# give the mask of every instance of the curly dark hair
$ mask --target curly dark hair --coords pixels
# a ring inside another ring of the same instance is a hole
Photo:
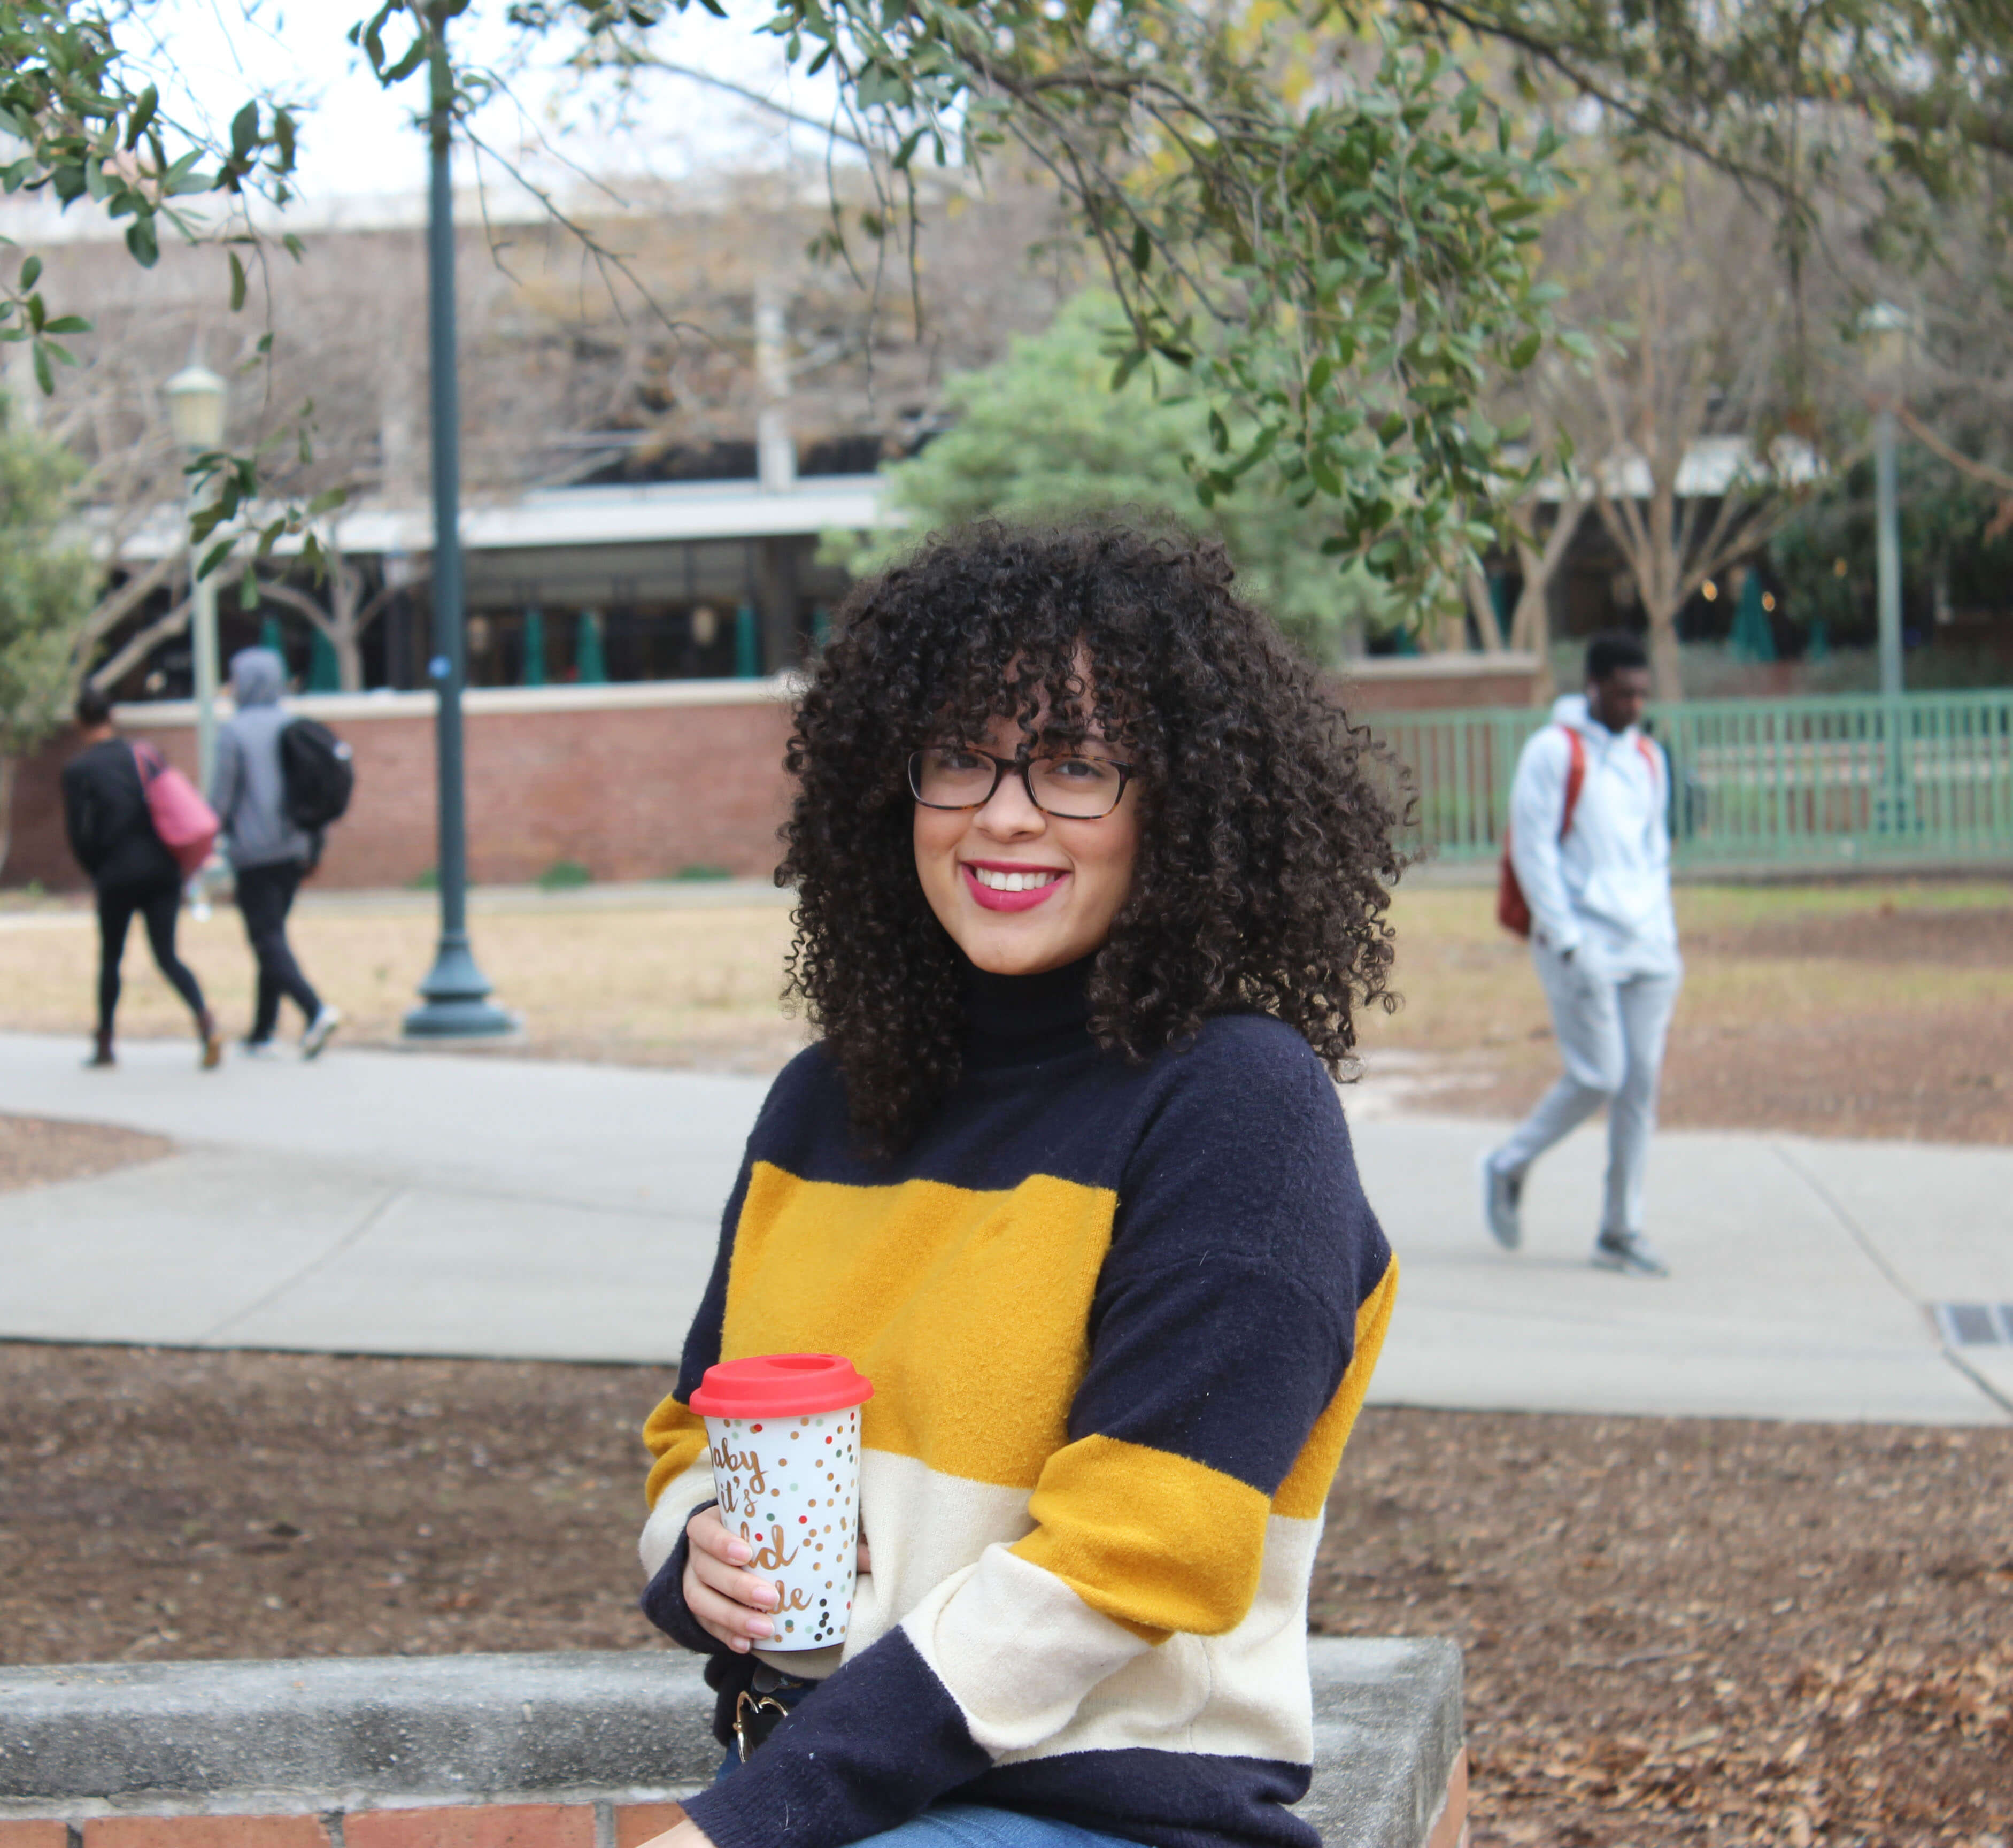
[[[1014,717],[1032,745],[1076,743],[1093,724],[1136,764],[1142,832],[1132,888],[1092,969],[1090,1028],[1101,1046],[1141,1059],[1193,1035],[1212,1014],[1262,1010],[1294,1026],[1337,1076],[1350,1060],[1359,1007],[1393,1005],[1388,886],[1400,871],[1393,807],[1373,771],[1375,753],[1263,614],[1234,594],[1232,566],[1220,543],[1137,517],[1055,527],[979,523],[929,539],[903,561],[856,586],[835,615],[832,638],[799,706],[786,762],[798,785],[778,879],[799,888],[788,981],[846,1079],[852,1121],[868,1149],[885,1153],[905,1146],[959,1078],[965,1029],[960,956],[927,903],[914,865],[906,759],[924,742],[978,737],[991,718]]]

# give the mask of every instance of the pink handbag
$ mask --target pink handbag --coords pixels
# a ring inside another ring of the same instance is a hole
[[[219,817],[189,780],[180,771],[166,763],[153,746],[140,743],[133,747],[151,819],[156,831],[185,876],[194,873],[208,860],[220,829]]]

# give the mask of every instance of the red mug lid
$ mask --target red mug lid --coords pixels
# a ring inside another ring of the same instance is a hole
[[[806,1415],[857,1406],[872,1396],[873,1387],[844,1357],[824,1354],[781,1354],[747,1358],[717,1364],[707,1369],[701,1385],[691,1396],[690,1408],[703,1417],[736,1418]]]

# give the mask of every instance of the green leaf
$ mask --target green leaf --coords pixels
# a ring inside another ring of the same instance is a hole
[[[198,577],[208,577],[223,563],[229,559],[234,548],[235,538],[226,538],[213,546],[202,557],[198,568]]]
[[[152,214],[135,219],[125,234],[125,241],[129,252],[143,267],[152,267],[159,259],[159,250]]]
[[[1528,368],[1536,358],[1543,345],[1543,336],[1539,331],[1532,329],[1518,341],[1508,356],[1508,363],[1513,370],[1521,371]]]
[[[243,163],[249,156],[259,138],[259,106],[255,98],[245,103],[232,119],[230,131],[231,157],[234,162]]]
[[[235,251],[227,253],[231,277],[230,306],[233,313],[241,310],[246,300],[248,284],[245,266]]]
[[[31,254],[23,260],[20,270],[18,287],[23,292],[32,290],[41,275],[44,266],[41,257]]]
[[[49,349],[45,342],[37,339],[31,346],[32,366],[38,384],[45,396],[52,395],[55,389],[54,374],[49,359]]]
[[[127,152],[134,150],[153,121],[159,109],[159,96],[156,87],[150,84],[143,91],[133,105],[123,143]]]

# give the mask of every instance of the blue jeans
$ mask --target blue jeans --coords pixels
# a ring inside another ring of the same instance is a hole
[[[975,1803],[940,1801],[896,1828],[862,1839],[854,1848],[1139,1848],[1135,1843],[1060,1821]],[[716,1781],[730,1776],[740,1765],[737,1753],[730,1748]]]

